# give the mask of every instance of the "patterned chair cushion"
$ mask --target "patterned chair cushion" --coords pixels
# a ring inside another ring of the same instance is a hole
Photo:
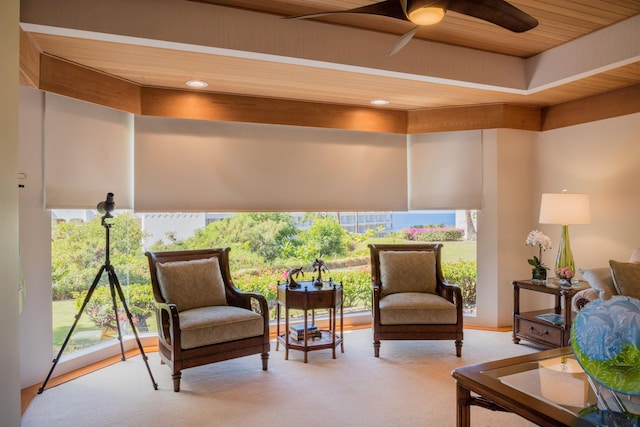
[[[436,290],[436,265],[434,252],[416,251],[381,251],[379,255],[380,265],[381,296],[397,293],[406,292],[426,292],[434,294]]]
[[[261,315],[250,310],[228,305],[222,306],[215,306],[201,307],[179,312],[181,336],[181,349],[187,349],[258,336],[262,336],[264,332],[264,320]]]
[[[640,299],[640,263],[627,263],[610,260],[611,270],[615,287],[619,295]]]
[[[416,292],[391,293],[380,300],[380,323],[386,325],[400,324],[404,325],[409,324],[455,324],[457,321],[457,312],[456,305],[441,297],[432,293]]]
[[[157,275],[159,287],[166,302],[175,304],[180,312],[200,307],[227,305],[225,288],[218,259],[214,258],[202,259],[161,263],[157,263]]]

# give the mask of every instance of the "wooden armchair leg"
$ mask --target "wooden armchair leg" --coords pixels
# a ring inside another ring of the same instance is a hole
[[[179,392],[180,390],[181,371],[179,371],[172,374],[174,392]]]
[[[456,340],[455,343],[456,351],[456,355],[457,357],[461,357],[462,343],[462,341],[460,340]]]
[[[374,347],[374,355],[375,357],[379,357],[380,343],[379,339],[378,341],[374,341],[373,345]]]
[[[268,369],[268,365],[269,353],[261,353],[262,365],[262,370],[265,371]]]

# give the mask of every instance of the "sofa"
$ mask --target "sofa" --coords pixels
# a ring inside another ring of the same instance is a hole
[[[610,259],[608,267],[588,268],[582,268],[578,269],[578,273],[589,283],[590,287],[579,292],[573,297],[573,310],[578,311],[588,303],[599,298],[607,300],[615,295],[623,295],[635,298],[640,300],[640,248],[636,248],[632,252],[628,262],[621,262]]]

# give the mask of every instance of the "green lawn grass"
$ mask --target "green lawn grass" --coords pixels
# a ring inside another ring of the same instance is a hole
[[[68,333],[74,321],[79,309],[76,305],[76,300],[62,300],[60,301],[53,301],[53,335],[54,343],[60,342],[60,345]],[[88,331],[96,329],[95,325],[90,321],[86,315],[82,315],[74,331],[75,332],[84,331]]]
[[[54,352],[57,353],[61,347],[72,326],[79,309],[76,304],[76,300],[61,300],[52,302],[53,312],[53,340]],[[92,323],[86,313],[82,313],[65,350],[64,354],[92,345],[105,339],[111,339],[102,336],[102,330]],[[157,331],[156,322],[153,317],[148,320],[149,330]]]
[[[465,260],[476,261],[477,247],[477,241],[450,241],[446,242],[443,242],[442,254],[442,263],[459,261],[461,259]],[[385,244],[412,244],[429,243],[425,242],[408,241],[403,239],[391,238],[377,238],[375,239],[371,239],[370,243]]]

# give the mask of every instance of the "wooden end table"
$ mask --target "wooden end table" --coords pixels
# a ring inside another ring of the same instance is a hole
[[[311,281],[300,282],[299,288],[291,287],[287,284],[278,284],[276,314],[277,319],[276,328],[276,352],[281,344],[285,346],[285,360],[288,360],[289,349],[304,351],[304,363],[308,362],[307,353],[311,351],[325,349],[332,349],[334,360],[336,356],[336,349],[339,344],[342,353],[344,353],[343,332],[343,285],[325,281],[322,287],[315,286]],[[326,309],[329,314],[329,327],[325,329],[319,329],[320,337],[310,337],[308,331],[308,311],[311,310],[311,324],[315,324],[315,309]],[[304,336],[302,340],[294,340],[290,333],[290,319],[289,312],[290,308],[304,311]],[[285,315],[284,332],[280,330],[281,307],[284,307]],[[339,332],[337,328],[337,320],[339,320]]]
[[[516,280],[512,282],[514,293],[513,334],[513,342],[517,344],[522,338],[550,348],[568,346],[573,316],[571,305],[572,298],[579,291],[589,287],[587,282],[581,281],[577,286],[565,287],[551,283],[535,283],[530,280]],[[555,305],[553,309],[541,310],[526,312],[520,312],[520,290],[545,293],[555,296]]]

